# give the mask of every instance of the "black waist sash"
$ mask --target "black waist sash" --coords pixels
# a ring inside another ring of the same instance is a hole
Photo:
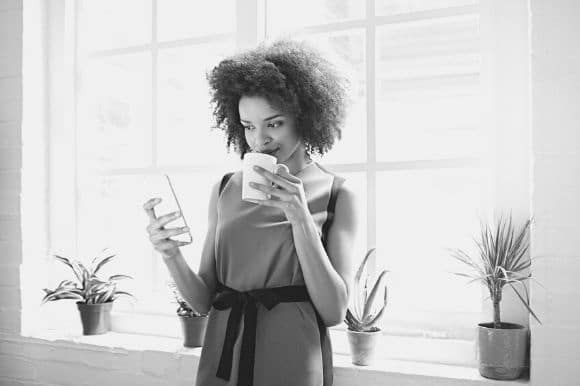
[[[213,307],[218,310],[231,309],[228,321],[218,369],[216,376],[222,379],[229,381],[231,373],[234,344],[239,331],[242,314],[244,318],[244,326],[238,372],[238,386],[253,386],[256,329],[257,321],[257,302],[261,303],[269,311],[280,302],[292,302],[311,301],[306,286],[286,286],[270,288],[257,289],[241,292],[226,286],[218,281],[216,291],[217,295],[212,303]],[[333,381],[332,350],[328,330],[314,306],[318,324],[322,355],[324,386],[331,386]]]

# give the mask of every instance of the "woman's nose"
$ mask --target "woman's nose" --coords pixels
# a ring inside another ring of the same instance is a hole
[[[257,129],[255,138],[258,147],[262,147],[267,144],[271,141],[271,137],[270,137],[268,132],[264,129]]]

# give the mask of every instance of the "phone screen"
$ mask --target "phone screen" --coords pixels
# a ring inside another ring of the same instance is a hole
[[[184,214],[173,185],[169,177],[166,173],[165,176],[167,183],[168,189],[170,192],[170,197],[171,203],[167,203],[162,208],[163,200],[167,199],[167,194],[162,195],[162,202],[158,205],[160,209],[163,208],[166,212],[156,214],[158,217],[165,214],[177,211],[181,212],[181,216],[173,220],[165,225],[165,228],[180,228],[188,225],[185,219],[185,214]],[[190,231],[180,234],[171,236],[170,239],[180,241],[191,243],[192,241],[192,236]]]

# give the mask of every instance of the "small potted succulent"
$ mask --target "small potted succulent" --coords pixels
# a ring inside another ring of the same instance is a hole
[[[509,285],[531,315],[541,324],[539,319],[530,307],[528,291],[525,285],[525,281],[531,278],[531,273],[524,273],[530,268],[532,259],[528,259],[526,255],[529,246],[529,242],[526,238],[531,220],[527,220],[519,234],[514,238],[514,228],[512,224],[512,218],[510,213],[509,224],[504,223],[502,214],[495,229],[487,225],[481,224],[481,239],[477,241],[478,251],[476,258],[459,249],[451,250],[453,257],[468,266],[471,274],[453,272],[453,274],[471,279],[469,283],[478,281],[488,288],[493,305],[493,322],[479,323],[477,329],[478,365],[480,374],[486,378],[506,380],[520,378],[528,367],[529,359],[529,331],[527,327],[516,323],[502,322],[500,315],[500,305],[502,298],[503,286]],[[515,288],[518,283],[524,291],[525,297]]]
[[[172,303],[179,304],[176,312],[180,320],[184,342],[182,346],[191,348],[198,347],[202,347],[204,340],[208,317],[208,314],[199,313],[192,309],[181,295],[176,285],[173,281],[168,281],[167,284],[172,290],[175,301]]]
[[[371,364],[374,358],[376,345],[381,335],[381,329],[375,325],[382,316],[387,303],[387,286],[381,282],[388,270],[383,270],[376,280],[371,280],[370,274],[367,270],[363,279],[363,273],[367,265],[368,260],[371,254],[377,248],[371,248],[367,253],[360,265],[355,276],[353,293],[352,310],[347,308],[346,317],[344,321],[348,327],[347,331],[353,364],[364,366]],[[378,292],[384,288],[384,297],[383,304],[378,312],[373,312],[373,302]],[[374,282],[369,295],[370,284]]]
[[[98,256],[93,259],[88,270],[83,263],[77,260],[71,259],[54,254],[55,258],[70,267],[78,280],[78,283],[70,280],[62,280],[54,291],[44,287],[45,295],[41,301],[41,305],[51,301],[55,301],[63,299],[75,299],[80,314],[83,330],[83,335],[92,335],[103,334],[110,330],[110,314],[113,302],[121,295],[135,296],[125,291],[117,290],[117,280],[133,277],[119,274],[110,276],[106,281],[102,280],[97,276],[97,272],[116,255],[110,255],[100,258]]]

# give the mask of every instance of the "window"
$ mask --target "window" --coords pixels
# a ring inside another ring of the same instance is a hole
[[[490,210],[487,164],[482,161],[487,134],[480,125],[480,75],[479,8],[476,0],[366,0],[317,0],[289,2],[280,0],[228,0],[212,1],[66,1],[67,15],[75,27],[65,30],[74,75],[66,107],[70,125],[52,132],[74,148],[74,154],[61,154],[57,145],[51,147],[52,212],[51,217],[51,250],[88,258],[109,245],[119,256],[107,269],[136,278],[121,284],[139,298],[137,304],[122,296],[114,307],[114,326],[119,330],[149,333],[168,333],[160,325],[170,320],[179,331],[171,295],[165,284],[170,277],[158,253],[152,249],[145,232],[147,219],[141,204],[164,188],[163,172],[172,176],[195,242],[182,250],[191,268],[197,270],[207,226],[207,207],[211,184],[227,171],[240,167],[238,155],[226,152],[222,133],[210,130],[211,114],[204,71],[235,50],[284,35],[311,41],[338,63],[351,79],[354,101],[342,139],[329,154],[316,160],[350,180],[357,189],[362,222],[355,248],[357,265],[369,248],[376,246],[375,268],[388,270],[389,306],[380,325],[386,335],[402,339],[421,337],[471,341],[481,314],[482,290],[447,273],[458,269],[444,248],[471,248],[471,237],[478,229],[478,218]],[[133,323],[135,317],[163,320],[161,324]],[[337,337],[346,328],[342,325],[332,328]],[[287,17],[297,9],[304,10],[299,17]]]
[[[478,216],[484,216],[490,208],[487,164],[481,159],[485,153],[486,134],[479,125],[481,104],[480,77],[479,7],[474,0],[436,1],[378,0],[374,1],[302,1],[289,3],[281,0],[267,0],[266,5],[266,39],[290,35],[316,44],[342,65],[351,78],[355,102],[342,141],[324,160],[358,184],[366,221],[363,237],[356,245],[359,263],[369,248],[376,246],[376,269],[387,269],[390,302],[380,327],[388,334],[471,340],[481,313],[481,288],[468,285],[447,272],[463,269],[450,259],[445,247],[470,249],[471,235],[479,229]],[[288,17],[293,8],[304,10],[299,18]]]

